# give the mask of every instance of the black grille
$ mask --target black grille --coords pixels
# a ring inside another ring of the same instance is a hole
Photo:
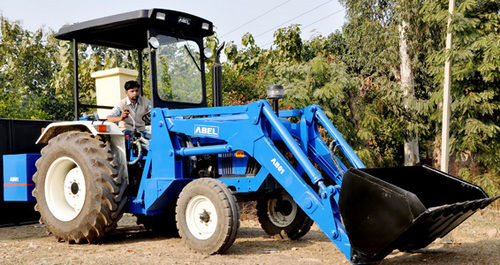
[[[231,153],[223,153],[225,154],[221,154],[221,161],[222,171],[222,175],[232,175],[233,173],[233,154]]]

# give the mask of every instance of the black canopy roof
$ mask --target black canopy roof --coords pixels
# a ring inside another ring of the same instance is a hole
[[[57,39],[66,40],[72,40],[76,38],[77,42],[129,50],[132,49],[141,49],[146,47],[147,43],[146,39],[147,29],[154,29],[158,31],[166,31],[176,36],[205,37],[213,34],[213,24],[209,21],[199,17],[185,13],[176,11],[160,9],[151,9],[149,10],[139,10],[106,17],[73,24],[67,26],[63,26],[55,36]]]

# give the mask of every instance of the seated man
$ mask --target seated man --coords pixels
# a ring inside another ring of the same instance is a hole
[[[118,123],[119,126],[122,131],[132,131],[135,123],[135,129],[136,129],[142,132],[146,132],[145,123],[142,119],[143,115],[147,114],[151,108],[151,102],[146,98],[141,96],[139,88],[141,86],[135,81],[127,81],[124,86],[125,92],[127,97],[123,99],[115,106],[107,117],[107,121]]]

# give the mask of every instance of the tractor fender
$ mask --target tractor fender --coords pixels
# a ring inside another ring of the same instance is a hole
[[[91,133],[95,136],[101,134],[99,135],[121,136],[123,137],[123,133],[116,124],[111,122],[93,121],[67,121],[65,122],[55,122],[48,125],[43,131],[41,135],[36,142],[36,144],[43,143],[47,143],[51,139],[56,136],[64,132],[76,130],[81,131],[87,131]],[[100,125],[105,125],[107,128],[106,132],[98,132],[97,127]]]
[[[44,143],[48,143],[49,140],[58,135],[65,132],[70,131],[86,131],[92,133],[94,136],[99,135],[109,135],[110,137],[111,146],[119,151],[120,160],[120,164],[125,167],[124,170],[126,176],[128,176],[127,167],[124,165],[127,165],[126,154],[126,150],[123,132],[119,128],[116,124],[111,122],[95,121],[67,121],[65,122],[55,122],[50,124],[45,128],[40,136],[36,142],[36,144]],[[106,125],[106,132],[98,132],[98,125]]]

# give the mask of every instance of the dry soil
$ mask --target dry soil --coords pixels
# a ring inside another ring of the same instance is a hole
[[[225,255],[204,255],[195,253],[186,248],[180,238],[164,238],[144,230],[142,226],[136,225],[133,215],[125,215],[119,224],[118,229],[101,244],[76,244],[60,243],[47,233],[44,226],[37,224],[0,228],[0,264],[270,264],[274,265],[311,264],[350,264],[315,224],[305,237],[296,241],[287,241],[271,238],[265,234],[254,217],[243,214],[241,224],[236,241]],[[438,239],[425,249],[416,253],[403,253],[395,250],[380,264],[500,264],[500,211],[486,209],[475,214],[452,232],[444,239]]]

